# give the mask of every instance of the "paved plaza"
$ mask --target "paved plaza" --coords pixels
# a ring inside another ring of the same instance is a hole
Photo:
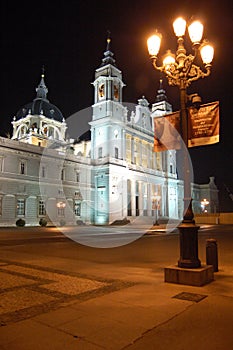
[[[39,350],[82,349],[86,350],[109,349],[121,350],[126,349],[167,350],[198,349],[219,350],[231,348],[233,341],[232,327],[233,317],[233,261],[232,257],[233,239],[233,226],[209,226],[201,226],[199,234],[199,253],[202,263],[205,264],[205,241],[211,237],[217,239],[219,252],[219,272],[214,274],[215,280],[211,283],[201,287],[164,283],[164,267],[176,262],[179,254],[179,238],[177,233],[166,234],[164,230],[154,229],[132,243],[112,248],[96,248],[85,246],[71,240],[55,228],[1,228],[0,233],[0,291],[1,295],[0,308],[0,349],[9,350]],[[129,235],[140,228],[132,228],[124,233]],[[124,232],[124,228],[115,228],[119,235]]]

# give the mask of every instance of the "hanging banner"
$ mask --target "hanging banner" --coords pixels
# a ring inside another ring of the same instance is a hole
[[[163,151],[170,150],[180,149],[180,142],[181,138],[180,133],[180,112],[178,111],[173,113],[165,115],[161,117],[155,117],[154,120],[154,152],[159,152]]]
[[[199,109],[192,107],[188,108],[188,146],[189,148],[197,146],[202,146],[217,143],[219,142],[219,101],[215,102],[201,105]]]

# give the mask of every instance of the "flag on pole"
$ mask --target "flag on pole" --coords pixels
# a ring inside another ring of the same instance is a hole
[[[191,148],[191,147],[207,145],[212,144],[219,142],[219,101],[201,105],[200,108],[190,107],[188,109],[188,147]]]
[[[159,152],[173,149],[180,149],[180,142],[181,138],[180,133],[180,112],[178,111],[173,113],[165,115],[161,117],[155,117],[154,120],[154,152]]]

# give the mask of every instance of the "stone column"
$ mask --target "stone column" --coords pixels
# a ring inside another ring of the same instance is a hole
[[[134,164],[134,137],[131,137],[131,163]]]
[[[143,203],[144,205],[143,201],[144,197],[143,199],[144,194],[143,189],[143,185],[142,181],[138,181],[139,183],[139,194],[138,192],[139,198],[138,207],[139,211],[139,215],[143,215]]]
[[[152,191],[152,185],[150,182],[147,186],[148,191],[147,196],[147,205],[148,211],[147,215],[150,216],[152,216],[152,197],[151,199]]]
[[[136,193],[135,188],[136,185],[135,180],[131,180],[131,206],[132,216],[136,216],[136,204],[135,197]]]

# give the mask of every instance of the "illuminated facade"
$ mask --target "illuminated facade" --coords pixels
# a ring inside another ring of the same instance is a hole
[[[151,110],[144,95],[131,110],[122,103],[122,92],[125,85],[122,80],[122,72],[116,67],[109,41],[100,67],[95,70],[93,115],[90,123],[91,138],[71,145],[71,140],[66,139],[67,124],[59,109],[48,101],[47,96],[48,91],[42,75],[35,99],[20,110],[12,121],[13,129],[12,139],[0,138],[0,225],[14,225],[18,218],[23,218],[27,225],[38,225],[41,217],[52,223],[59,224],[62,220],[68,224],[84,223],[89,224],[110,224],[117,220],[132,219],[139,215],[152,223],[156,213],[160,220],[179,220],[183,213],[183,183],[177,178],[176,151],[172,150],[157,153],[153,153],[153,118],[172,112],[172,108],[167,99],[161,85]],[[202,195],[202,186],[193,184],[194,207],[198,212]],[[217,190],[212,180],[211,188],[205,184],[205,189],[209,194],[208,200],[211,201],[213,196],[217,197]]]

